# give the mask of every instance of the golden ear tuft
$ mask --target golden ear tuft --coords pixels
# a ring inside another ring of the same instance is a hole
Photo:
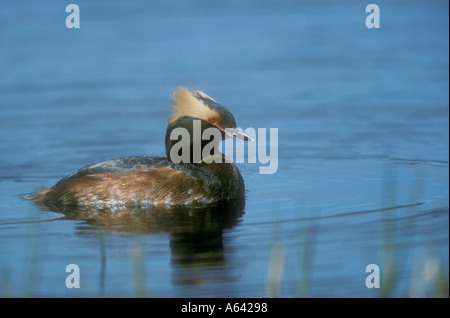
[[[193,93],[184,87],[178,87],[172,95],[172,113],[169,119],[169,124],[173,123],[178,119],[182,117],[190,117],[203,119],[207,119],[213,117],[218,114],[212,110],[201,101],[194,95],[201,96],[204,98],[208,98],[212,99],[202,92],[195,90],[194,89]]]

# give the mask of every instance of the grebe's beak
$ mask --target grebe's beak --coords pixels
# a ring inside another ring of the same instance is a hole
[[[256,141],[252,137],[245,133],[244,132],[241,128],[235,127],[237,128],[226,128],[224,129],[225,133],[228,137],[235,137],[243,140],[252,141]]]

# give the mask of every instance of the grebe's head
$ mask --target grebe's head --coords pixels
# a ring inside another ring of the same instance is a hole
[[[172,113],[169,119],[169,126],[183,118],[194,118],[206,121],[212,126],[216,127],[222,131],[225,138],[228,137],[236,137],[245,140],[253,141],[253,138],[243,132],[240,128],[236,127],[236,122],[231,112],[226,108],[204,93],[196,89],[192,89],[192,92],[183,87],[179,87],[175,91],[172,96],[173,101],[172,106]]]

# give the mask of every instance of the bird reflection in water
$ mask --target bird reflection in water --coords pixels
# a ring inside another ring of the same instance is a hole
[[[174,285],[196,284],[212,278],[206,273],[202,273],[202,269],[210,267],[225,265],[225,253],[223,241],[223,231],[232,228],[239,223],[244,212],[246,198],[242,198],[217,202],[208,205],[200,206],[154,207],[124,207],[116,208],[106,207],[98,208],[91,206],[42,206],[44,209],[64,214],[64,219],[85,221],[77,227],[79,235],[91,235],[95,233],[101,233],[102,239],[108,235],[127,234],[135,234],[140,235],[165,232],[170,234],[171,263],[174,269],[172,276]],[[104,285],[105,269],[107,260],[105,255],[102,259],[101,269],[102,285]],[[103,250],[102,254],[107,255]]]

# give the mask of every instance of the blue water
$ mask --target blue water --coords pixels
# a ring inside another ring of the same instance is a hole
[[[136,296],[159,297],[395,297],[448,295],[449,233],[449,42],[448,1],[376,1],[380,9],[380,29],[366,29],[366,3],[359,1],[223,1],[128,1],[121,3],[77,0],[81,12],[80,29],[67,29],[65,4],[58,1],[5,1],[0,14],[0,295],[39,297],[132,297]],[[133,155],[163,155],[170,93],[178,86],[196,87],[229,108],[242,128],[278,128],[278,172],[267,176],[259,173],[260,162],[237,164],[246,182],[247,195],[243,214],[205,236],[203,228],[217,224],[208,220],[180,235],[173,226],[174,218],[166,215],[163,222],[152,214],[109,219],[99,225],[80,212],[68,215],[42,209],[23,197],[92,162]],[[65,286],[67,264],[77,264],[80,269],[80,289]],[[366,265],[377,264],[380,269],[380,288],[366,288]]]

